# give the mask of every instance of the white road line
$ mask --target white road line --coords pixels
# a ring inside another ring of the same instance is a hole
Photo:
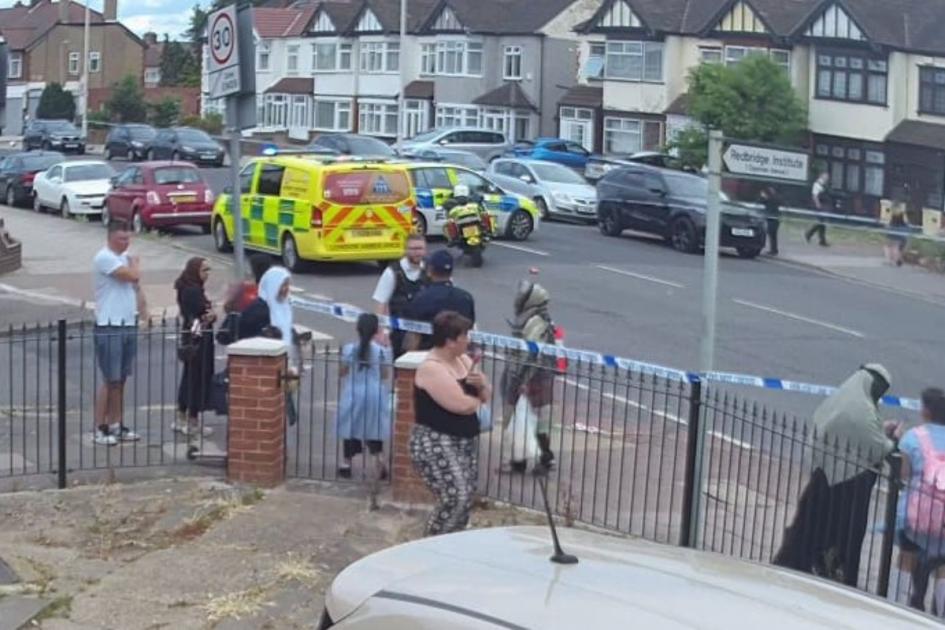
[[[519,245],[502,242],[493,242],[493,245],[522,252],[545,257],[550,256],[550,253],[543,251]]]
[[[711,431],[707,434],[739,448],[746,450],[753,450],[753,447],[750,443],[738,440],[718,431]]]
[[[796,314],[771,307],[739,299],[733,299],[734,302],[740,305],[775,314],[788,318],[822,327],[859,338],[865,338],[864,334],[855,330],[834,324]]]
[[[665,280],[651,276],[623,270],[605,265],[597,265],[596,267],[599,269],[626,276],[662,285],[680,289],[684,289],[685,285],[670,281]]]

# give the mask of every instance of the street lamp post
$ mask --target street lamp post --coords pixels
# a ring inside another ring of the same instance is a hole
[[[85,0],[84,26],[83,45],[83,61],[82,65],[83,71],[81,81],[81,102],[82,122],[81,129],[83,138],[87,139],[88,135],[88,110],[89,88],[89,59],[90,53],[89,49],[90,27],[90,0]]]
[[[406,134],[406,127],[407,117],[405,93],[407,75],[405,69],[405,64],[407,57],[406,45],[407,35],[407,4],[408,0],[400,0],[399,50],[399,81],[400,87],[399,94],[397,134],[396,138],[398,147],[401,146]]]

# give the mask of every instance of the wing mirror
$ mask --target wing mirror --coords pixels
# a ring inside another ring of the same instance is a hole
[[[110,178],[110,184],[113,189],[118,187],[118,179],[120,179],[116,176],[114,176]]]
[[[649,189],[651,193],[661,197],[665,197],[667,195],[667,191],[665,189],[659,188],[655,188],[655,187]]]

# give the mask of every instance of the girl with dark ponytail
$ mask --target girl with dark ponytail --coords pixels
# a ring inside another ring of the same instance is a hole
[[[379,324],[376,314],[362,313],[355,324],[359,340],[345,345],[342,350],[340,374],[343,380],[339,402],[337,421],[339,438],[343,441],[343,463],[338,470],[339,477],[348,478],[352,476],[351,466],[353,457],[365,451],[365,443],[373,461],[373,471],[365,464],[366,473],[382,479],[388,474],[383,459],[383,442],[389,439],[391,428],[392,386],[390,378],[392,357],[390,349],[378,342]]]

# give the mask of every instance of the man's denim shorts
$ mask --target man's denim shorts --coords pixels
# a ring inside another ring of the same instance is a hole
[[[137,352],[137,340],[138,328],[133,326],[96,326],[94,330],[94,342],[97,361],[105,382],[111,384],[122,383],[132,374]]]

